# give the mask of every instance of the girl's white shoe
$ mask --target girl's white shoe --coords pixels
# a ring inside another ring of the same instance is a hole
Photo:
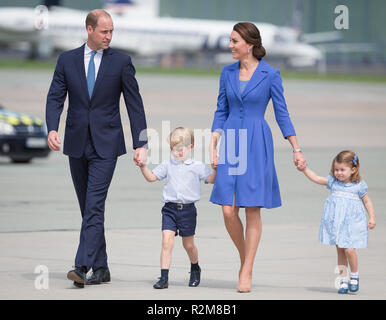
[[[360,277],[356,278],[351,277],[350,280],[349,285],[348,287],[350,292],[357,292],[359,289],[359,278]]]
[[[347,294],[348,292],[348,284],[347,279],[342,279],[339,286],[338,293],[341,294]]]

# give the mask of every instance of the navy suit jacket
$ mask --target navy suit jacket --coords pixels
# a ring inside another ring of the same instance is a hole
[[[63,110],[64,102],[68,93],[69,102],[67,115],[63,150],[64,154],[77,158],[83,155],[89,128],[97,154],[103,158],[115,158],[126,153],[125,144],[121,121],[119,104],[121,93],[123,94],[130,122],[134,150],[147,144],[146,127],[146,120],[143,105],[135,75],[135,70],[130,57],[113,49],[109,48],[103,51],[103,55],[91,99],[88,93],[84,61],[84,45],[79,48],[63,53],[59,56],[51,85],[48,93],[46,107],[46,120],[48,132],[52,130],[58,131],[60,116]]]

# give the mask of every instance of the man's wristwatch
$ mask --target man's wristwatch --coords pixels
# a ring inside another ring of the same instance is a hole
[[[293,153],[300,152],[301,152],[303,151],[299,148],[297,149],[293,149]]]

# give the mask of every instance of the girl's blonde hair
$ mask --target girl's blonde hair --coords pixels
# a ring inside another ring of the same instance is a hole
[[[177,127],[172,131],[168,137],[168,141],[171,149],[177,145],[181,145],[189,147],[191,145],[195,146],[194,145],[194,135],[193,131],[187,128],[181,127]]]
[[[359,158],[354,152],[346,150],[342,151],[333,159],[330,172],[331,175],[334,176],[334,166],[335,162],[340,164],[343,163],[355,169],[354,173],[352,174],[350,178],[350,182],[353,182],[357,183],[361,181],[360,169]]]

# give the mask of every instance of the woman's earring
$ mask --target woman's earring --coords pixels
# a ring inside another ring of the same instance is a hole
[[[250,48],[248,48],[248,53],[250,53]]]

